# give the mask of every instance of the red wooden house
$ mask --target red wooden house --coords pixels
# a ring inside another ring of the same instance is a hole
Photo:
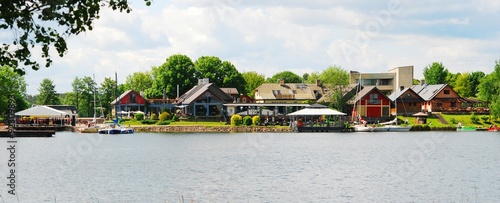
[[[112,113],[113,115],[120,114],[125,114],[130,116],[132,114],[136,112],[143,111],[146,115],[146,99],[143,97],[138,93],[133,90],[130,90],[126,91],[111,103],[111,104],[114,108]]]
[[[361,116],[371,120],[384,117],[386,118],[390,117],[390,113],[391,101],[387,96],[380,92],[380,91],[377,87],[373,86],[374,87],[366,87],[359,91],[354,101],[353,116]]]

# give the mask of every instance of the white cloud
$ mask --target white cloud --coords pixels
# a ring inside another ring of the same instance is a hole
[[[193,61],[203,55],[213,55],[232,62],[240,72],[256,71],[269,77],[278,72],[289,70],[300,75],[322,70],[331,65],[338,65],[347,70],[356,70],[370,72],[384,72],[396,66],[415,65],[415,77],[420,78],[423,67],[435,61],[440,61],[452,72],[470,71],[474,68],[489,73],[498,57],[500,38],[498,23],[490,20],[495,11],[500,10],[500,4],[493,1],[459,2],[452,1],[436,2],[427,1],[409,2],[400,2],[399,12],[386,16],[380,15],[390,10],[389,3],[397,0],[383,2],[314,0],[305,2],[296,0],[283,2],[228,0],[192,0],[186,1],[175,0],[156,2],[150,7],[140,6],[129,14],[125,14],[104,10],[99,20],[95,22],[94,30],[79,36],[73,36],[68,41],[70,49],[64,58],[55,60],[53,67],[36,71],[28,71],[27,80],[30,84],[28,94],[37,94],[38,85],[45,76],[55,81],[58,92],[71,91],[71,83],[74,78],[95,75],[99,84],[106,77],[114,78],[114,72],[118,73],[118,83],[123,83],[127,75],[137,71],[149,70],[151,66],[161,65],[169,55],[178,53],[188,55]],[[351,45],[352,53],[346,54],[345,45]]]

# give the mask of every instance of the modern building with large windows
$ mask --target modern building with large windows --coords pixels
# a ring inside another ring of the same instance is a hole
[[[387,73],[363,73],[356,71],[350,71],[350,84],[360,84],[365,87],[376,87],[381,92],[386,95],[390,95],[397,90],[402,90],[411,87],[413,84],[413,66],[405,66],[401,67],[397,67],[388,71]]]

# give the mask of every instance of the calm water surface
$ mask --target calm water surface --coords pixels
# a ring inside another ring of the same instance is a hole
[[[131,135],[103,135],[62,132],[51,138],[18,138],[16,160],[16,191],[20,202],[230,202],[496,202],[500,201],[500,133],[482,132],[368,133],[320,133],[312,134],[278,133],[257,134],[253,133],[235,134],[165,134],[139,133]],[[0,154],[0,174],[4,175],[0,188],[2,201],[9,202],[14,199],[7,192],[8,161],[7,139],[0,139],[4,150]]]

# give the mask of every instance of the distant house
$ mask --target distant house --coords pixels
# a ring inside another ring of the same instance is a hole
[[[183,95],[179,97],[179,102],[178,106],[182,107],[185,114],[190,114],[196,116],[204,116],[208,117],[213,116],[220,116],[224,115],[223,104],[229,103],[233,103],[233,98],[214,84],[212,83],[208,83],[208,80],[199,80],[199,83]]]
[[[411,115],[422,111],[422,105],[424,104],[425,100],[417,93],[412,89],[409,87],[399,91],[394,92],[388,97],[392,100],[391,101],[395,103],[395,110],[397,114],[398,115]]]
[[[112,114],[114,115],[121,114],[125,114],[130,115],[130,113],[141,111],[145,113],[147,113],[146,106],[147,100],[142,96],[138,93],[133,90],[127,90],[117,98],[113,101],[112,100],[111,104],[114,108],[113,107]]]
[[[411,88],[414,92],[420,95],[425,101],[422,106],[422,110],[427,111],[435,111],[439,112],[444,111],[454,111],[460,108],[464,101],[449,85],[445,84],[439,84],[433,85],[421,84],[419,85],[413,85]]]
[[[301,103],[305,101],[311,100],[316,101],[322,97],[327,91],[321,84],[319,80],[315,84],[293,83],[287,83],[286,84],[284,80],[280,80],[279,83],[266,83],[261,85],[255,89],[255,103]]]
[[[365,87],[358,93],[353,102],[354,102],[355,109],[353,109],[353,116],[361,116],[371,120],[379,118],[386,118],[390,117],[391,100],[376,87],[372,86],[373,87]]]

